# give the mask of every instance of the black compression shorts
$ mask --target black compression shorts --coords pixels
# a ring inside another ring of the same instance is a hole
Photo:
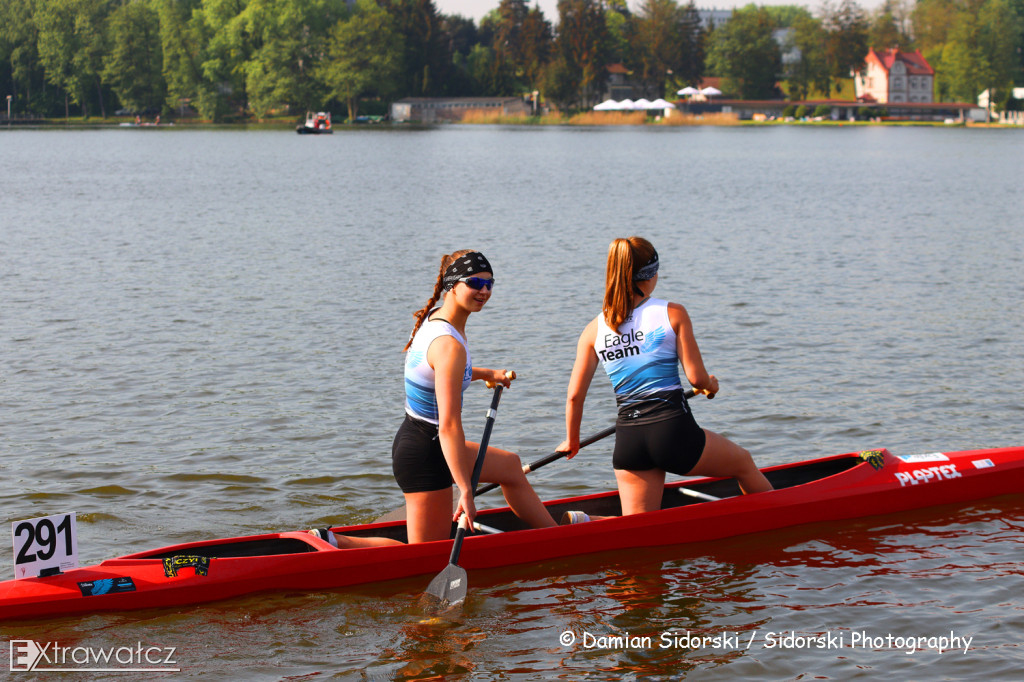
[[[439,438],[437,426],[411,417],[407,414],[394,439],[392,455],[392,465],[395,478],[404,493],[427,492],[450,488],[454,482],[444,456]]]
[[[673,474],[686,476],[698,462],[704,450],[706,435],[687,409],[668,419],[644,425],[617,424],[615,448],[613,454],[613,468],[621,470],[641,471],[660,469]]]

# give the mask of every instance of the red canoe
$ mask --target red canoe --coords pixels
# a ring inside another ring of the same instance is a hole
[[[763,471],[777,490],[743,497],[732,479],[695,479],[666,485],[661,511],[549,529],[526,530],[506,508],[480,512],[478,521],[503,533],[467,537],[459,564],[469,570],[536,562],[561,557],[616,549],[699,542],[813,522],[866,517],[943,504],[957,503],[1024,491],[1024,447],[894,457],[886,450],[841,455],[767,468]],[[268,590],[318,590],[436,573],[447,565],[451,541],[361,549],[337,549],[303,531],[186,543],[122,557],[48,577],[0,582],[0,620],[194,604]],[[611,492],[547,502],[556,520],[565,510],[581,510],[593,515],[619,515],[618,493]],[[338,533],[361,536],[382,536],[405,540],[404,521],[335,528]]]

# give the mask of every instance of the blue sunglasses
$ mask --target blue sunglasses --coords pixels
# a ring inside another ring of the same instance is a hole
[[[464,283],[473,290],[481,290],[483,289],[492,290],[494,283],[494,278],[465,277],[457,280]]]

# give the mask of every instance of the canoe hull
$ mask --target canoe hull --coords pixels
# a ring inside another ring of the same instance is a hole
[[[896,457],[886,451],[841,455],[763,469],[777,490],[742,497],[731,479],[694,479],[666,485],[664,507],[660,511],[590,523],[539,530],[522,529],[521,523],[506,508],[484,511],[478,516],[481,523],[512,532],[466,537],[459,563],[468,570],[499,567],[609,550],[700,542],[822,521],[834,521],[890,514],[937,505],[959,503],[1024,491],[1024,447]],[[176,607],[271,590],[322,590],[436,573],[447,564],[452,541],[358,549],[339,550],[305,532],[287,532],[182,544],[118,558],[51,577],[0,582],[0,621],[145,608]],[[566,509],[581,509],[592,514],[619,514],[617,493],[610,492],[547,502],[556,519]],[[404,538],[404,521],[335,528],[341,534]],[[679,492],[684,487],[723,498],[712,502],[695,499]]]

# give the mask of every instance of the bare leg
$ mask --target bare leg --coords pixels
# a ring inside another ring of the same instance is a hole
[[[736,477],[741,490],[745,494],[769,491],[774,488],[756,466],[749,451],[717,433],[704,429],[706,436],[706,444],[702,455],[696,466],[687,474],[691,476]]]
[[[557,524],[523,473],[520,457],[513,453],[488,446],[481,474],[481,481],[498,483],[501,487],[506,500],[516,515],[533,528],[551,527]],[[478,444],[467,441],[467,449],[471,450],[474,458],[479,449]]]
[[[666,473],[660,469],[633,471],[615,469],[623,516],[650,511],[660,510]]]
[[[449,539],[452,517],[452,488],[446,488],[441,490],[425,492],[405,493],[408,537],[410,544],[415,543]]]
[[[335,533],[335,537],[339,548],[344,549],[361,548],[374,547],[405,544],[397,540],[380,537],[359,537],[347,536]]]

